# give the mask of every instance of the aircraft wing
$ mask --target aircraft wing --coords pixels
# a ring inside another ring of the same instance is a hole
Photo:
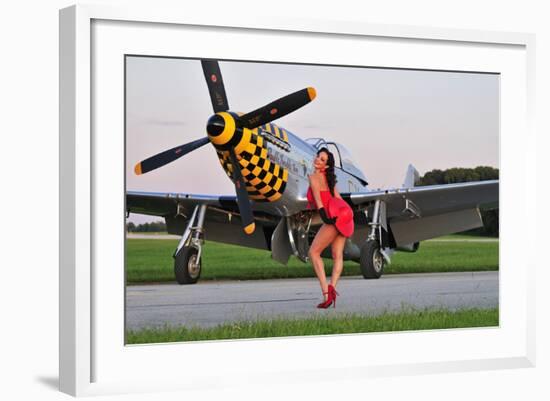
[[[263,249],[268,249],[268,243],[264,232],[271,226],[275,227],[276,223],[271,216],[255,213],[257,228],[251,236],[243,233],[236,196],[223,196],[177,193],[140,192],[128,191],[126,195],[126,212],[163,217],[166,221],[167,229],[170,234],[182,234],[196,206],[206,204],[208,208],[206,213],[204,226],[207,240],[215,241]]]
[[[384,204],[382,212],[386,222],[389,224],[397,245],[408,244],[422,240],[479,227],[483,224],[478,210],[498,208],[499,194],[499,180],[494,180],[486,181],[392,189],[342,194],[343,198],[351,204],[359,207],[372,205],[376,200],[381,200]]]
[[[128,191],[126,198],[126,204],[127,212],[157,216],[165,216],[170,215],[175,216],[178,212],[178,204],[181,213],[186,215],[186,210],[190,215],[193,211],[193,208],[197,205],[205,204],[218,207],[229,212],[238,212],[236,200],[236,196],[222,196],[194,194],[174,193],[142,192]]]

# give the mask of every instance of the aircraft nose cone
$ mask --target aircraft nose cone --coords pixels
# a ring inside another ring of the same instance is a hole
[[[212,144],[219,149],[227,150],[231,147],[237,147],[242,137],[242,130],[237,128],[236,123],[236,116],[228,112],[220,112],[210,117],[207,123],[207,127],[206,127],[209,139]]]
[[[209,136],[214,137],[218,136],[224,131],[225,127],[225,120],[220,115],[216,114],[211,117],[208,120],[206,129]]]

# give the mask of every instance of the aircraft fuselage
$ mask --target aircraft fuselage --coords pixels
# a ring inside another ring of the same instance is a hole
[[[233,135],[223,138],[223,144],[216,138],[211,140],[216,149],[219,160],[229,178],[233,178],[233,170],[226,144],[231,143],[237,156],[250,200],[253,201],[253,209],[288,216],[300,211],[299,206],[305,199],[309,184],[308,175],[313,173],[313,162],[318,149],[313,145],[303,140],[289,131],[273,123],[269,123],[254,129],[244,128],[231,130]],[[357,178],[336,165],[335,171],[337,178],[337,188],[339,192],[355,192],[364,190],[366,186]]]

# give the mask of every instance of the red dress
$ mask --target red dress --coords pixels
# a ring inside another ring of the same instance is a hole
[[[335,226],[340,233],[346,237],[351,237],[354,231],[353,212],[350,206],[343,200],[338,198],[332,197],[329,190],[322,190],[320,193],[322,204],[329,218],[335,217],[336,221]],[[313,208],[318,209],[310,186],[307,192],[308,208],[312,209]]]
[[[328,190],[323,190],[319,192],[321,193],[320,194],[323,206],[325,209],[328,214],[329,208],[329,203],[332,197],[330,191]],[[311,187],[309,187],[307,192],[308,208],[313,209],[313,208],[317,209],[317,207],[312,191]]]

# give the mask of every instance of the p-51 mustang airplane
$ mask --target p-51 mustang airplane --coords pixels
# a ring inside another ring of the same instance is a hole
[[[392,252],[396,250],[414,252],[419,248],[419,241],[482,226],[480,208],[488,209],[498,207],[499,185],[498,180],[468,183],[415,187],[419,172],[410,164],[402,188],[372,191],[367,189],[367,181],[343,145],[318,138],[303,139],[271,122],[304,106],[317,96],[313,88],[303,89],[246,114],[229,111],[229,106],[218,62],[214,60],[201,60],[214,112],[206,126],[207,136],[150,157],[135,165],[135,173],[140,175],[165,165],[208,143],[214,146],[221,165],[235,186],[236,196],[215,196],[173,193],[127,192],[126,212],[165,217],[168,233],[181,235],[181,239],[173,255],[176,280],[181,284],[195,284],[201,273],[201,251],[205,239],[271,251],[273,258],[285,265],[292,254],[306,263],[310,244],[322,222],[315,211],[307,208],[306,193],[315,155],[320,147],[326,147],[335,155],[338,192],[354,211],[355,233],[345,242],[344,259],[359,262],[364,278],[380,278]],[[331,257],[328,248],[323,256]]]

